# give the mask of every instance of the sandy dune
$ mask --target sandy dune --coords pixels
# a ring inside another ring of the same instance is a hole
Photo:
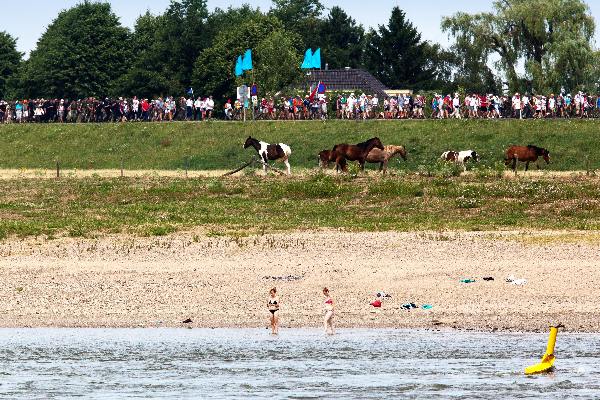
[[[282,327],[317,326],[321,324],[322,286],[330,287],[337,306],[336,325],[347,327],[404,327],[544,331],[550,323],[564,322],[568,330],[600,332],[600,248],[596,241],[564,243],[552,240],[555,234],[425,233],[359,233],[319,232],[243,238],[208,238],[189,233],[162,238],[107,237],[98,239],[12,240],[0,243],[0,327],[52,326],[57,327],[129,327],[180,326],[183,319],[191,318],[195,327],[259,327],[267,324],[266,294],[273,285],[280,290]],[[374,293],[382,289],[392,296],[376,314],[369,305]],[[408,302],[433,305],[432,310],[403,310],[401,305]],[[526,285],[516,286],[503,281],[510,275],[528,280]],[[476,283],[466,284],[458,282],[463,278],[474,278]],[[493,282],[484,282],[481,277],[495,277]]]

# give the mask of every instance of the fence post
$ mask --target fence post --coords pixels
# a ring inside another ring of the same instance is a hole
[[[184,157],[185,173],[185,177],[188,178],[189,161],[189,157],[187,156]]]
[[[518,168],[518,156],[515,152],[514,156],[515,160],[515,164],[514,173],[515,177],[517,176]]]
[[[589,155],[590,154],[586,155],[586,176],[590,176],[591,175],[591,171],[589,159]]]
[[[56,161],[56,178],[59,178],[60,176],[60,166],[58,158]]]
[[[125,177],[124,176],[124,159],[125,158],[121,157],[121,178]]]

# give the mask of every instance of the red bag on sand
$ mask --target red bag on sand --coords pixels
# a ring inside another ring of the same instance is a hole
[[[377,308],[381,308],[382,304],[383,303],[379,300],[376,300],[371,303],[372,306]]]

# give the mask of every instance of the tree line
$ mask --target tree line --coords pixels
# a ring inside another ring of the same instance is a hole
[[[366,30],[340,7],[325,8],[320,0],[273,0],[271,9],[265,12],[247,5],[209,11],[205,0],[173,0],[162,14],[154,15],[148,12],[138,18],[132,30],[122,26],[109,3],[86,1],[60,13],[48,27],[27,59],[17,51],[16,39],[6,32],[0,32],[0,98],[76,98],[115,96],[155,97],[169,95],[184,95],[191,86],[197,94],[212,95],[217,99],[233,96],[242,79],[235,77],[233,66],[237,55],[250,47],[254,52],[255,66],[252,77],[264,93],[272,93],[302,83],[301,59],[306,48],[322,48],[323,62],[331,69],[348,67],[366,69],[389,87],[445,92],[460,91],[483,93],[499,93],[503,88],[524,92],[594,91],[598,89],[600,56],[593,46],[595,22],[584,0],[499,0],[494,2],[494,11],[487,13],[469,14],[460,12],[441,21],[442,29],[454,40],[448,50],[425,40],[399,7],[393,8],[387,24]]]

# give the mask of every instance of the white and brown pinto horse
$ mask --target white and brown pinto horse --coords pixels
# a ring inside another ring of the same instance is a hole
[[[244,145],[244,149],[252,147],[256,150],[262,161],[265,174],[267,173],[267,166],[268,161],[282,161],[286,166],[288,175],[291,175],[291,167],[289,163],[289,158],[292,153],[290,146],[282,143],[276,144],[270,144],[250,137],[249,136]]]
[[[480,160],[478,153],[472,150],[467,150],[463,151],[447,151],[442,154],[440,158],[444,161],[451,162],[462,165],[466,169],[466,164],[469,162],[479,162]]]

